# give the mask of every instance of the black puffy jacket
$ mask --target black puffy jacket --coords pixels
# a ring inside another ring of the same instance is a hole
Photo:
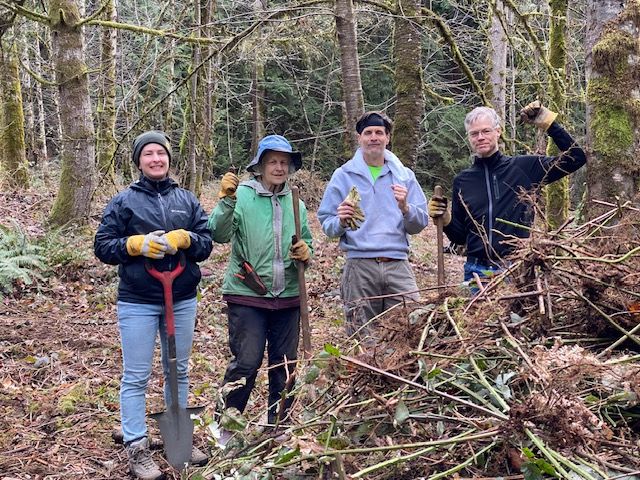
[[[511,246],[503,242],[511,236],[522,238],[529,237],[529,229],[496,221],[500,219],[528,227],[533,222],[533,211],[530,204],[520,197],[521,193],[528,192],[555,181],[577,170],[587,162],[584,151],[558,123],[554,122],[549,128],[547,132],[561,152],[559,156],[525,155],[510,157],[498,152],[487,158],[475,158],[472,166],[454,177],[452,196],[452,221],[443,229],[453,243],[467,245],[467,256],[479,258],[483,265],[489,265],[491,260],[496,261],[510,254]]]
[[[197,285],[201,277],[199,267],[196,262],[203,261],[210,255],[212,248],[211,232],[207,227],[207,216],[194,194],[187,190],[180,188],[176,182],[170,179],[155,182],[143,176],[128,188],[114,196],[105,209],[94,240],[94,250],[97,257],[106,264],[119,265],[118,271],[120,279],[118,291],[118,300],[132,303],[155,304],[163,304],[163,293],[161,284],[147,273],[144,266],[145,256],[130,256],[125,246],[129,235],[145,234],[158,230],[170,231],[176,229],[184,229],[190,232],[191,244],[189,248],[184,250],[186,258],[186,270],[173,282],[174,302],[195,297]],[[178,261],[178,255],[166,255],[163,259],[151,261],[159,271],[172,270]]]

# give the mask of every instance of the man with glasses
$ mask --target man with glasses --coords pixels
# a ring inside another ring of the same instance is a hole
[[[561,152],[558,156],[528,155],[508,156],[499,151],[498,143],[501,133],[500,119],[494,109],[487,107],[478,107],[467,114],[464,122],[470,146],[474,154],[473,164],[454,177],[452,193],[452,208],[448,211],[447,198],[433,197],[428,204],[429,215],[433,218],[443,217],[444,232],[454,244],[466,245],[467,257],[464,269],[464,281],[472,280],[476,272],[481,278],[504,267],[504,261],[513,248],[507,241],[512,237],[527,238],[533,219],[533,208],[521,195],[552,183],[577,170],[586,163],[586,156],[583,150],[556,120],[557,114],[542,106],[539,101],[534,101],[521,110],[520,115],[523,121],[534,125],[546,132]]]

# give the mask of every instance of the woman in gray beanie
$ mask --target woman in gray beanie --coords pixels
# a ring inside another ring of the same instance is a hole
[[[207,216],[193,193],[180,187],[169,175],[171,148],[169,138],[161,131],[147,131],[133,141],[132,160],[141,172],[140,178],[123,191],[114,196],[106,207],[95,237],[94,250],[97,257],[105,263],[118,266],[119,282],[117,308],[123,360],[123,373],[120,392],[120,405],[122,432],[132,474],[140,480],[154,480],[164,477],[162,472],[151,456],[145,419],[145,394],[151,373],[156,337],[160,334],[163,367],[165,378],[165,403],[171,405],[171,394],[168,387],[168,362],[163,293],[162,285],[145,270],[145,262],[150,260],[157,271],[174,270],[182,254],[186,260],[185,271],[173,281],[173,292],[179,405],[186,408],[188,392],[188,362],[191,351],[196,315],[196,290],[201,277],[197,263],[206,259],[212,251],[211,233],[207,227]],[[205,464],[209,458],[194,446],[191,461],[195,464]]]

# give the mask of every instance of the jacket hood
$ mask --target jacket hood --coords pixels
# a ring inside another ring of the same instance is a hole
[[[409,170],[402,163],[395,154],[390,151],[385,149],[384,155],[385,163],[394,176],[396,178],[400,181],[409,181],[411,178],[407,170]],[[368,178],[370,177],[367,165],[360,148],[358,148],[351,160],[350,160],[343,165],[343,168],[348,171],[363,175]]]

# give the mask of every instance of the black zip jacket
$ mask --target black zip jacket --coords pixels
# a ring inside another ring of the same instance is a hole
[[[530,226],[533,220],[533,210],[530,204],[518,196],[523,192],[529,192],[559,179],[577,170],[587,162],[584,151],[558,123],[554,122],[546,131],[561,152],[559,156],[525,155],[510,157],[498,152],[487,158],[475,157],[471,167],[463,171],[454,177],[452,195],[452,221],[443,229],[453,243],[467,245],[467,256],[479,259],[481,264],[488,265],[501,259],[510,253],[511,247],[503,242],[510,237],[525,238],[529,236],[529,230],[495,221],[499,218],[521,225]]]
[[[207,226],[207,216],[194,194],[187,190],[180,188],[176,182],[169,178],[159,181],[153,181],[143,176],[128,188],[114,196],[106,207],[94,241],[94,252],[102,262],[119,266],[118,272],[120,279],[118,291],[118,300],[131,303],[156,304],[163,304],[163,291],[160,282],[152,277],[146,271],[144,265],[146,256],[129,256],[126,247],[128,236],[148,233],[158,230],[170,231],[176,229],[184,229],[190,232],[191,244],[189,248],[184,250],[186,261],[185,271],[173,281],[173,300],[178,301],[196,297],[196,288],[201,276],[197,262],[205,260],[210,254],[212,249],[211,233]],[[177,255],[166,255],[163,259],[151,260],[156,269],[162,271],[174,269],[179,258]]]

